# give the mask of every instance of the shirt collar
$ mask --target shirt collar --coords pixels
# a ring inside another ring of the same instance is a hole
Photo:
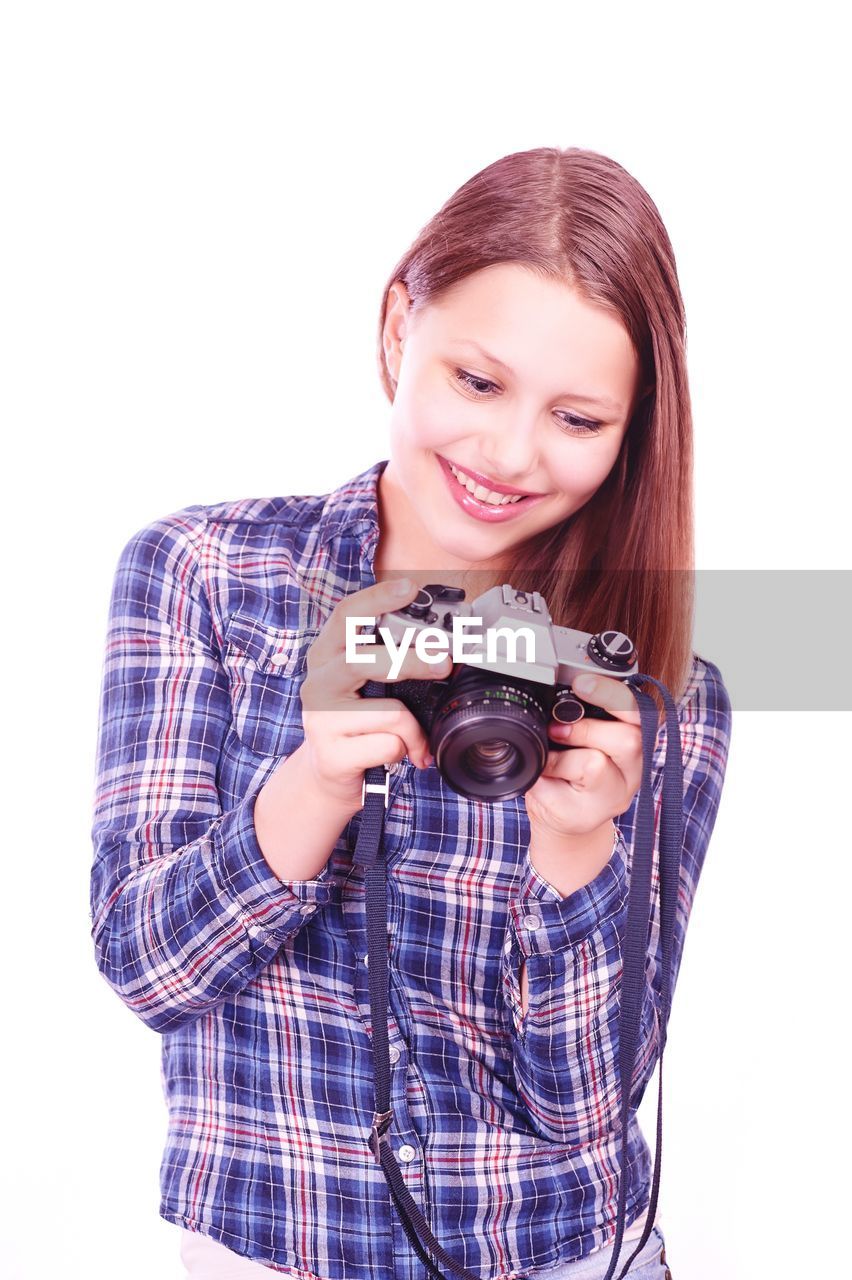
[[[379,526],[378,513],[378,481],[388,462],[383,458],[327,494],[319,522],[319,541],[324,544],[337,534],[358,526],[373,528],[378,533]]]

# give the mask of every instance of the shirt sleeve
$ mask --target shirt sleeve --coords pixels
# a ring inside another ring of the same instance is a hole
[[[267,863],[256,839],[252,810],[259,787],[224,813],[216,784],[222,742],[231,725],[229,686],[199,570],[196,542],[205,522],[190,507],[135,534],[121,554],[111,593],[98,729],[90,900],[90,925],[98,969],[123,1002],[149,1027],[164,1033],[196,1018],[246,988],[288,939],[330,898],[331,862],[313,880],[282,882]]]
[[[527,850],[516,896],[512,899],[502,955],[502,989],[511,1025],[514,1068],[519,1092],[536,1130],[554,1141],[586,1143],[617,1127],[619,1114],[618,1041],[622,959],[620,941],[625,929],[635,803],[617,822],[611,858],[593,881],[563,898],[533,867]],[[678,706],[684,774],[684,835],[673,947],[672,991],[679,971],[688,920],[719,805],[726,767],[732,719],[730,700],[717,667],[697,657],[697,679]],[[666,733],[665,722],[659,729],[652,767],[655,827],[651,914],[645,990],[631,1094],[631,1108],[638,1107],[658,1059],[661,956],[659,885],[659,825]],[[526,964],[529,999],[526,1017],[521,1010],[519,974],[522,958]]]

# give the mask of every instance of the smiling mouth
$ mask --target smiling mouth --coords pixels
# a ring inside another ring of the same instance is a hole
[[[532,494],[507,494],[496,490],[490,489],[477,481],[455,465],[449,459],[445,459],[446,464],[461,487],[479,501],[495,507],[514,505],[534,497],[545,496]]]

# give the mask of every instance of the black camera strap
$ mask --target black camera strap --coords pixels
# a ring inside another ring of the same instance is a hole
[[[671,1001],[671,973],[675,916],[683,835],[683,767],[678,717],[674,701],[665,686],[651,676],[636,674],[625,681],[639,705],[643,750],[643,773],[637,804],[626,920],[621,942],[623,965],[618,1060],[621,1141],[618,1202],[613,1255],[605,1280],[613,1280],[623,1238],[627,1186],[624,1171],[626,1167],[631,1085],[646,987],[645,961],[649,935],[654,837],[654,802],[651,769],[658,728],[657,707],[649,694],[636,687],[642,681],[659,688],[665,707],[667,737],[661,801],[659,878],[662,967],[660,1006],[657,1010],[660,1046],[656,1150],[648,1209],[642,1238],[618,1275],[620,1280],[646,1243],[655,1220],[659,1189],[662,1134],[662,1065]],[[377,765],[365,770],[365,798],[353,861],[365,868],[365,882],[369,984],[375,1081],[375,1111],[367,1144],[384,1173],[397,1211],[410,1242],[434,1280],[447,1280],[437,1263],[461,1280],[484,1280],[451,1257],[440,1245],[406,1185],[388,1137],[392,1122],[388,1041],[387,899],[386,866],[381,844],[389,780],[387,766]],[[393,696],[393,687],[369,680],[361,690],[364,697]]]

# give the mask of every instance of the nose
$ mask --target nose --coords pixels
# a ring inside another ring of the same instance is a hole
[[[538,450],[535,421],[524,424],[516,416],[502,430],[490,432],[481,447],[484,469],[494,480],[522,488],[536,488],[531,482],[538,465]]]

